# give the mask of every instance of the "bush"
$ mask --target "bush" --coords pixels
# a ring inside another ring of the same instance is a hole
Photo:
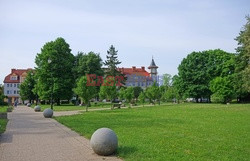
[[[222,96],[215,94],[214,93],[211,97],[211,101],[214,103],[224,103],[224,98]]]

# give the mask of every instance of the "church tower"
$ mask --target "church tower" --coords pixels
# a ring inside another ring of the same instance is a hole
[[[152,59],[150,66],[147,68],[150,69],[150,76],[153,77],[157,76],[157,71],[158,65],[157,67],[154,61],[153,56]]]

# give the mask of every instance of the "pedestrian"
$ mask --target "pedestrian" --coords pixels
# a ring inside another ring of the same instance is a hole
[[[17,98],[14,103],[14,107],[17,107],[18,102]]]

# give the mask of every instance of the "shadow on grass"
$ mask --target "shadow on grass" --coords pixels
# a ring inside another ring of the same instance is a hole
[[[136,147],[128,146],[119,146],[117,151],[117,155],[120,156],[130,155],[136,152],[137,150],[137,148]]]

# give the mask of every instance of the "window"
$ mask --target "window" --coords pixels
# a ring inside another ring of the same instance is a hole
[[[7,87],[9,87],[9,84],[7,84]]]
[[[19,85],[21,84],[17,84],[17,88],[19,88]]]
[[[16,87],[16,84],[14,84],[14,87]]]
[[[10,84],[10,87],[12,87],[12,84]]]
[[[8,89],[7,92],[8,95],[10,93]]]
[[[19,90],[17,90],[17,94],[19,94]]]
[[[9,79],[13,80],[17,80],[17,76],[11,76],[11,78]]]
[[[16,94],[16,90],[14,90],[14,94]]]

